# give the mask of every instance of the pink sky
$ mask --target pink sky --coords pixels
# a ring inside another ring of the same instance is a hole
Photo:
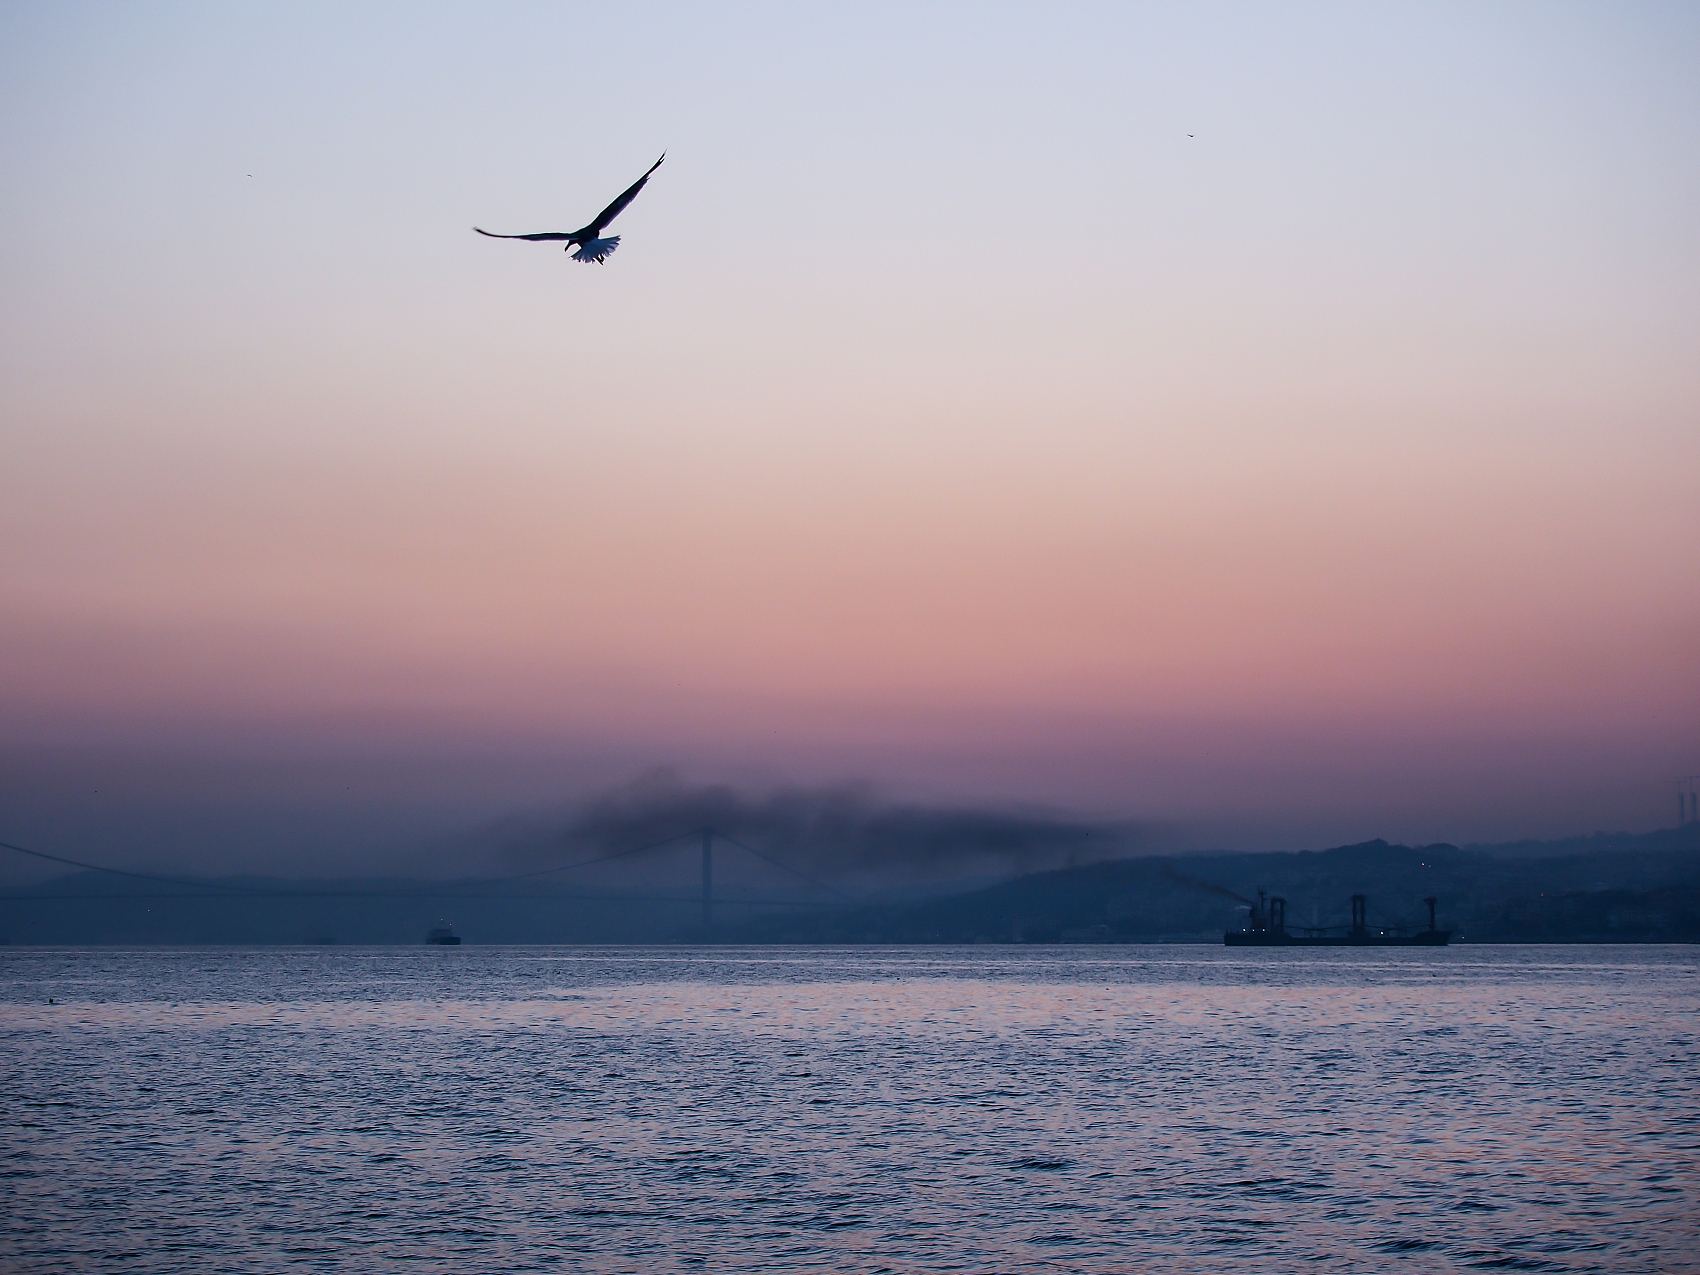
[[[9,197],[0,694],[28,834],[97,836],[109,858],[128,850],[74,795],[104,765],[159,828],[189,829],[242,791],[267,810],[324,809],[324,784],[277,757],[333,757],[367,840],[565,796],[655,764],[760,783],[859,776],[912,796],[1053,802],[1272,845],[1374,836],[1466,840],[1669,823],[1666,778],[1700,768],[1700,498],[1697,24],[1683,10],[1294,10],[1068,10],[1035,42],[1008,15],[922,14],[899,50],[832,19],[740,20],[710,31],[669,9],[615,16],[605,59],[552,66],[520,23],[441,14],[399,35],[377,15],[236,16],[211,7],[167,6],[94,26],[47,6],[14,10],[8,141],[22,194]],[[477,240],[467,226],[549,230],[599,206],[667,146],[671,157],[617,227],[627,241],[605,268],[573,266],[551,247]],[[566,142],[538,118],[617,88],[628,105],[597,137]],[[218,832],[230,857],[262,853]]]

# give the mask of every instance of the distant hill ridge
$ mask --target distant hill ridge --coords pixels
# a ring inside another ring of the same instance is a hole
[[[1011,881],[909,903],[753,913],[724,900],[709,938],[721,942],[866,943],[1220,941],[1221,931],[1243,916],[1243,903],[1261,889],[1284,897],[1292,926],[1343,924],[1354,892],[1369,896],[1372,924],[1423,919],[1423,897],[1438,897],[1440,921],[1466,941],[1700,942],[1700,824],[1645,834],[1597,834],[1557,841],[1411,847],[1378,840],[1316,851],[1266,853],[1225,851],[1114,860],[1026,875]],[[661,892],[636,886],[620,898],[577,897],[568,882],[553,888],[532,882],[498,895],[465,883],[400,879],[301,881],[240,877],[205,881],[223,897],[193,897],[195,890],[80,871],[27,889],[0,891],[0,939],[25,943],[419,943],[439,918],[451,919],[468,943],[701,942],[700,909],[689,883]]]
[[[1369,895],[1372,923],[1416,923],[1424,916],[1423,897],[1439,898],[1441,925],[1475,941],[1700,941],[1700,825],[1647,834],[1600,834],[1553,843],[1518,842],[1508,846],[1395,845],[1379,840],[1315,851],[1264,853],[1222,852],[1116,860],[1034,874],[993,886],[899,908],[875,909],[820,920],[813,941],[1004,942],[1215,940],[1244,913],[1231,894],[1249,900],[1260,890],[1286,898],[1289,922],[1295,926],[1344,924],[1354,892]],[[751,926],[769,941],[806,941],[804,918],[765,918]],[[1544,844],[1558,851],[1543,856],[1532,848]]]

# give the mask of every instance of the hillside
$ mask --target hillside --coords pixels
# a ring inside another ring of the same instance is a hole
[[[300,881],[231,878],[182,888],[84,872],[0,895],[0,941],[19,943],[418,943],[437,918],[450,918],[468,943],[643,943],[647,942],[892,943],[1218,941],[1260,889],[1286,898],[1289,925],[1343,924],[1353,892],[1369,896],[1371,924],[1417,921],[1426,895],[1440,899],[1440,924],[1475,942],[1700,942],[1700,825],[1686,829],[1499,847],[1404,846],[1378,841],[1302,853],[1223,853],[1126,859],[1028,875],[994,885],[907,903],[829,908],[766,907],[728,883],[717,894],[713,933],[702,930],[700,903],[689,883],[666,889],[609,883],[596,893],[526,882],[523,888],[412,880]]]
[[[1245,911],[1232,895],[1249,900],[1260,890],[1286,897],[1289,922],[1295,926],[1342,924],[1353,892],[1369,895],[1371,923],[1415,922],[1424,914],[1423,897],[1439,898],[1441,923],[1469,941],[1700,941],[1700,826],[1685,830],[1561,842],[1568,853],[1541,856],[1521,842],[1514,857],[1494,852],[1499,847],[1399,846],[1380,840],[1316,852],[1273,854],[1231,853],[1123,860],[1026,876],[992,887],[899,908],[865,909],[832,915],[762,919],[747,928],[760,941],[999,942],[1217,940]]]

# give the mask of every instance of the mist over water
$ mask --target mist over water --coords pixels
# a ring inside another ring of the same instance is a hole
[[[1470,947],[1430,951],[1238,952],[1210,948],[844,950],[499,948],[0,951],[8,1195],[0,1261],[30,1271],[638,1271],[1450,1271],[1480,1268],[1608,1272],[1696,1270],[1700,1114],[1693,1103],[1700,983],[1692,948]]]

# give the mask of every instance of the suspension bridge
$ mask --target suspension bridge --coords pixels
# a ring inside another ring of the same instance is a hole
[[[513,900],[573,903],[697,905],[704,935],[712,934],[718,908],[770,908],[833,909],[857,906],[859,901],[840,888],[710,825],[653,841],[542,868],[500,876],[457,879],[434,883],[337,887],[333,884],[301,886],[167,875],[113,867],[0,841],[0,849],[31,858],[154,888],[100,890],[32,887],[0,891],[0,905],[135,900],[336,900],[383,899],[432,900],[447,904]],[[694,846],[700,869],[697,890],[689,892],[647,892],[534,888],[552,877],[559,881],[577,871],[683,846]],[[730,851],[744,854],[811,888],[809,897],[799,898],[716,890],[716,858]]]

